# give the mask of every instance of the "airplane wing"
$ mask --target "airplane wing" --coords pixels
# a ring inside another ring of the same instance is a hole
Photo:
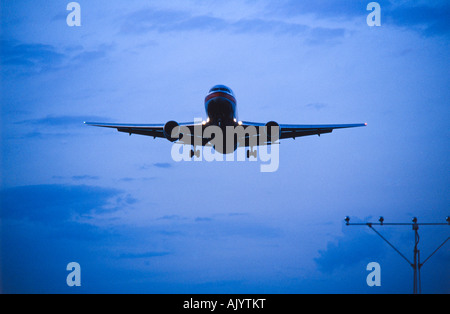
[[[294,138],[311,135],[319,135],[332,132],[335,129],[349,128],[366,126],[368,123],[354,124],[341,124],[319,125],[303,125],[281,124],[279,125],[275,123],[279,128],[280,134],[275,142],[279,139]],[[110,128],[115,128],[120,132],[150,136],[154,138],[167,138],[165,134],[164,128],[166,124],[115,124],[91,122],[84,122],[86,125]],[[254,127],[255,133],[244,133],[242,137],[238,137],[239,145],[246,147],[254,145],[250,143],[257,143],[256,145],[271,145],[272,142],[270,138],[260,136],[266,129],[269,124],[243,121],[239,124],[246,129],[249,127]],[[188,122],[186,123],[180,123],[177,125],[189,128],[189,136],[185,137],[184,135],[179,139],[172,139],[171,141],[181,144],[188,144],[195,143],[202,146],[209,145],[211,138],[201,138],[206,126],[201,123]],[[197,133],[195,129],[196,127],[201,128]],[[251,138],[256,139],[256,142],[252,142]]]
[[[358,127],[362,127],[367,125],[367,123],[361,123],[359,124],[334,124],[312,125],[303,125],[281,124],[279,126],[280,130],[280,134],[279,139],[294,138],[305,136],[312,135],[319,135],[327,133],[331,133],[335,129],[349,128]],[[267,125],[263,123],[258,123],[245,121],[241,121],[243,126],[252,126],[263,127]]]
[[[84,122],[84,124],[92,126],[110,128],[116,129],[120,132],[128,133],[129,135],[136,134],[150,136],[154,138],[163,138],[168,139],[165,133],[164,128],[167,124],[113,124],[109,123],[89,122]],[[185,143],[189,144],[195,141],[199,145],[207,145],[209,139],[202,141],[201,135],[205,126],[200,122],[193,122],[179,123],[173,122],[180,126],[186,127],[190,130],[188,134],[183,134],[180,139],[174,139],[171,141],[176,141],[181,144]],[[202,128],[198,131],[193,128]],[[200,137],[195,135],[200,134]]]
[[[132,134],[137,134],[151,136],[155,138],[157,137],[161,138],[165,138],[163,129],[165,124],[110,124],[106,123],[88,122],[83,122],[87,125],[93,126],[110,128],[114,128],[121,132]]]

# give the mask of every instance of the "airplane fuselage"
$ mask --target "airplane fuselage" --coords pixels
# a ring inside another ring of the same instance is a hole
[[[224,127],[230,125],[237,125],[237,104],[235,96],[231,89],[223,85],[217,85],[212,87],[209,92],[205,99],[205,109],[208,119],[208,124],[212,125],[216,125],[220,127]]]

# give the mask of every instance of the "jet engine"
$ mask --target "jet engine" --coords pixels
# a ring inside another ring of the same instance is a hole
[[[270,141],[272,138],[273,137],[277,140],[279,139],[281,131],[278,123],[274,121],[269,121],[271,122],[266,123],[264,129],[264,131],[267,136],[268,141]],[[271,134],[272,132],[272,127],[277,127],[278,129],[278,134]]]
[[[180,139],[180,136],[176,137],[172,137],[172,134],[174,130],[177,131],[179,130],[179,124],[175,121],[168,121],[164,126],[163,130],[165,138],[172,142],[174,142]]]

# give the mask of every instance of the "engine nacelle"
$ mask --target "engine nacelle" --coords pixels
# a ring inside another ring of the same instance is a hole
[[[274,140],[278,140],[280,137],[280,135],[281,131],[278,123],[274,121],[269,121],[271,122],[266,123],[264,129],[265,134],[267,135],[267,139],[270,140],[273,138]],[[278,131],[278,134],[272,134],[272,127],[277,127]]]
[[[172,134],[174,130],[177,131],[179,131],[179,124],[175,121],[168,121],[164,126],[163,130],[165,138],[172,142],[174,142],[180,139],[180,136],[176,137],[172,137]]]

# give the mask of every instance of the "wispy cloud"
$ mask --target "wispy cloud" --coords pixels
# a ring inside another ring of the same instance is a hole
[[[276,20],[252,19],[243,19],[236,22],[231,23],[230,28],[232,32],[241,33],[263,33],[284,34],[293,35],[302,34],[311,28],[306,25],[287,22]]]
[[[435,1],[432,2],[419,4],[403,3],[397,6],[387,7],[385,16],[387,23],[391,23],[400,27],[417,31],[426,36],[450,36],[450,3],[446,1],[442,3]]]
[[[357,0],[348,0],[344,1],[340,0],[314,0],[308,1],[286,0],[280,0],[282,1],[272,2],[267,8],[283,16],[287,16],[291,17],[300,15],[311,14],[319,18],[327,18],[325,19],[333,18],[346,19],[355,17],[366,13],[366,7],[368,2]],[[382,0],[378,3],[386,2]]]
[[[165,169],[169,169],[175,166],[174,165],[174,164],[162,162],[155,162],[157,163],[147,164],[142,165],[138,168],[141,170],[147,170],[156,167],[156,168]]]
[[[64,47],[58,47],[54,45],[43,43],[23,42],[13,39],[1,39],[0,42],[1,47],[0,52],[0,64],[2,68],[8,75],[21,76],[27,76],[51,72],[76,66],[80,66],[103,59],[107,56],[110,51],[114,49],[114,44],[102,44],[97,47],[91,48],[85,48],[79,45],[74,49],[64,49]]]
[[[40,43],[23,43],[13,40],[1,40],[0,44],[2,48],[0,62],[2,66],[13,66],[26,68],[35,72],[41,72],[54,69],[61,65],[66,56],[57,50],[54,46]]]
[[[27,220],[45,222],[45,223],[69,221],[75,215],[84,215],[106,210],[104,206],[111,200],[120,196],[121,191],[114,189],[82,185],[61,185],[57,184],[51,185],[43,184],[45,185],[36,185],[13,187],[0,190],[0,217],[3,219]]]
[[[12,139],[43,139],[53,137],[66,138],[80,131],[84,125],[83,121],[108,121],[108,118],[96,116],[87,116],[49,115],[45,117],[21,120],[12,123],[13,125],[20,126],[15,132],[10,132],[4,137]]]
[[[15,122],[15,124],[24,125],[40,126],[51,127],[55,126],[56,127],[69,126],[78,125],[82,125],[84,121],[101,121],[108,120],[108,118],[96,116],[72,116],[64,115],[60,116],[54,115],[47,115],[46,117],[33,119],[22,120]]]
[[[398,2],[390,0],[379,0],[375,2],[380,3],[381,11],[382,25],[388,25],[405,28],[415,31],[427,36],[438,36],[443,35],[448,36],[450,29],[450,21],[448,17],[450,14],[450,5],[448,1],[406,1]],[[357,0],[318,0],[310,1],[282,0],[270,4],[268,8],[280,16],[291,17],[306,15],[313,15],[316,19],[327,20],[333,19],[338,20],[349,20],[358,19],[364,22],[368,14],[367,7],[368,2]]]
[[[88,64],[107,57],[108,53],[109,52],[115,49],[115,45],[113,44],[102,44],[97,47],[93,49],[84,49],[81,51],[72,56],[71,61],[72,63],[79,64],[84,64],[82,65]]]
[[[142,182],[152,181],[158,179],[155,177],[142,177],[138,178],[126,177],[122,177],[124,178],[120,178],[119,181],[124,182],[133,182],[144,181]]]
[[[327,107],[329,105],[322,103],[310,103],[305,106],[308,108],[318,110],[318,111],[323,109]]]
[[[177,215],[165,215],[163,216],[156,219],[157,220],[184,220],[187,218]]]
[[[75,181],[95,180],[99,180],[100,178],[99,176],[85,175],[75,175],[73,176],[68,176],[70,177],[64,176],[52,176],[52,179],[61,180],[67,180],[67,179]]]
[[[320,39],[342,36],[345,31],[344,29],[327,29],[326,27],[316,28],[301,23],[287,22],[281,19],[246,18],[242,18],[238,20],[230,20],[214,16],[206,15],[192,15],[188,12],[168,10],[155,10],[146,8],[135,12],[126,17],[121,27],[122,34],[141,34],[153,31],[162,33],[173,32],[187,32],[191,31],[214,32],[228,32],[238,34],[273,34],[296,35],[301,34],[321,37]]]
[[[166,169],[171,168],[173,165],[169,163],[155,163],[152,165],[158,168],[161,168]]]
[[[76,181],[89,180],[99,180],[99,177],[98,176],[86,175],[80,175],[78,176],[72,176],[71,178]]]
[[[195,222],[209,222],[214,220],[210,217],[197,217],[196,219],[195,217]]]
[[[5,188],[0,190],[0,218],[2,222],[2,240],[0,244],[0,249],[2,256],[2,270],[5,270],[2,285],[3,291],[28,291],[33,293],[45,291],[61,291],[65,287],[57,284],[60,279],[59,275],[55,276],[55,270],[75,259],[87,268],[96,266],[90,261],[101,259],[103,255],[97,253],[100,245],[114,251],[114,256],[119,255],[121,251],[115,245],[118,240],[122,239],[122,234],[116,229],[112,229],[107,226],[101,226],[94,221],[103,213],[115,213],[120,209],[125,209],[130,197],[123,195],[123,191],[115,189],[83,185],[56,185],[33,185]],[[32,286],[36,279],[46,284],[37,287]],[[30,267],[39,266],[39,272],[29,271]],[[17,280],[20,276],[23,280]]]
[[[368,260],[370,261],[380,259],[382,254],[385,252],[382,243],[374,242],[374,236],[366,233],[354,233],[354,234],[339,238],[336,242],[329,242],[327,246],[326,250],[319,250],[319,256],[315,260],[319,270],[324,273],[332,273],[337,270],[348,268],[360,262]]]

